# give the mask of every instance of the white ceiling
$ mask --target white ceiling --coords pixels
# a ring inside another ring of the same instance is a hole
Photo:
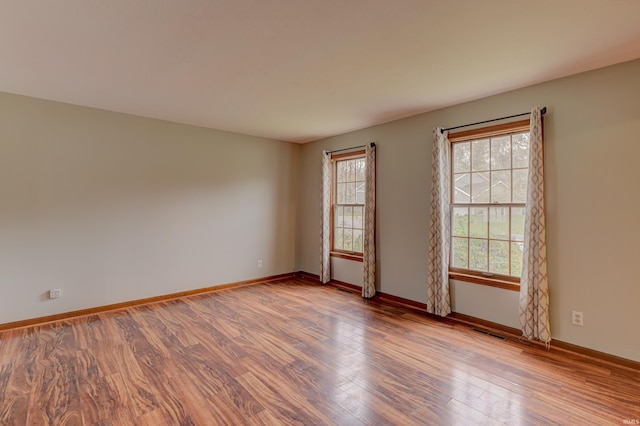
[[[0,0],[0,91],[289,141],[304,142],[361,128],[528,85],[640,57],[640,0],[180,0]]]

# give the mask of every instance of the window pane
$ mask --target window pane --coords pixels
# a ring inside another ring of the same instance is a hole
[[[485,140],[472,141],[472,171],[485,171],[489,170],[490,162],[490,147],[489,140],[485,138]]]
[[[494,172],[491,172],[491,203],[509,203],[511,200],[511,171],[498,171]]]
[[[355,204],[356,200],[355,193],[356,186],[355,182],[349,182],[345,184],[346,190],[345,203],[348,204]]]
[[[347,178],[347,166],[345,161],[338,161],[337,164],[337,182],[345,182]]]
[[[480,271],[487,271],[488,265],[488,240],[471,239],[469,242],[469,269]]]
[[[364,204],[365,202],[365,183],[363,182],[357,182],[356,185],[356,198],[355,202],[359,204]]]
[[[365,159],[364,158],[356,160],[356,172],[355,179],[358,181],[364,181],[365,179]]]
[[[520,277],[522,272],[523,250],[523,242],[511,242],[511,275],[518,277]]]
[[[452,235],[454,236],[467,237],[469,232],[468,215],[468,207],[453,207],[452,224]]]
[[[356,169],[355,164],[356,160],[349,160],[344,162],[347,164],[347,181],[351,182],[355,181],[356,171]]]
[[[528,132],[520,134],[516,134],[512,136],[512,146],[513,168],[528,168],[528,160],[529,144],[530,136]]]
[[[472,203],[489,203],[489,182],[490,176],[489,172],[476,172],[472,174],[472,190],[471,188]]]
[[[488,238],[488,210],[485,206],[480,208],[470,208],[470,226],[469,235],[472,237]]]
[[[489,210],[489,238],[503,240],[508,240],[510,233],[509,227],[510,213],[510,207],[491,207]]]
[[[454,174],[454,203],[466,203],[470,202],[470,176],[467,172],[463,174]]]
[[[351,229],[344,229],[343,240],[344,241],[343,245],[343,249],[345,250],[352,251],[353,243],[352,236],[353,238],[353,233]]]
[[[453,144],[453,169],[454,173],[469,172],[470,168],[470,155],[471,157],[470,142],[465,142],[463,143],[457,143]]]
[[[363,231],[361,230],[355,230],[354,228],[353,233],[353,251],[355,252],[359,252],[359,253],[363,252]]]
[[[513,203],[526,203],[527,182],[528,178],[528,169],[518,169],[513,171],[512,185],[513,197]]]
[[[489,251],[489,272],[496,273],[505,275],[509,274],[509,241],[499,241],[491,240],[489,243],[490,250]]]
[[[491,166],[492,170],[503,169],[507,169],[511,168],[511,146],[510,137],[508,134],[507,136],[495,137],[491,139]]]
[[[335,228],[334,231],[334,248],[340,250],[344,249],[343,248],[343,229],[341,228]]]
[[[344,226],[344,208],[341,206],[336,206],[335,209],[334,225],[340,227]]]
[[[524,241],[525,217],[525,208],[513,207],[511,213],[511,239],[515,241]]]
[[[342,204],[346,203],[346,184],[344,183],[339,183],[338,182],[336,192],[337,190],[336,199],[338,204]]]
[[[353,228],[362,229],[363,229],[363,217],[364,207],[353,207]]]
[[[452,240],[453,253],[451,262],[453,267],[462,268],[468,268],[468,239],[464,238],[458,238],[454,237]]]
[[[354,208],[345,206],[344,209],[344,226],[349,228],[352,227],[353,221],[352,219],[353,215],[353,209]]]

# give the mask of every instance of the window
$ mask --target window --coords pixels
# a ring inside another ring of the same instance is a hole
[[[528,171],[529,135],[529,120],[451,134],[448,138],[451,142],[452,187],[451,202],[451,241],[450,274],[451,278],[514,289],[518,289],[522,269],[525,211]]]
[[[354,260],[362,260],[364,235],[365,175],[365,162],[364,151],[358,151],[332,157],[333,174],[332,189],[332,257],[342,257]]]

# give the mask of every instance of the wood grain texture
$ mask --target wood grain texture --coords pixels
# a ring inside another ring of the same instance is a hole
[[[57,321],[121,309],[152,303],[212,292],[221,290],[259,283],[263,283],[280,280],[287,278],[293,277],[295,273],[287,273],[282,274],[225,284],[173,293],[117,303],[90,308],[67,312],[41,317],[33,318],[0,324],[0,331],[33,326]]]
[[[320,286],[301,279],[290,278],[273,283],[234,288],[4,332],[0,333],[0,425],[143,425],[282,424],[376,425],[383,424],[623,424],[624,420],[640,419],[640,372],[572,354],[524,344],[515,339],[500,340],[471,330],[465,325],[434,320],[417,310],[363,298],[330,286]]]
[[[377,292],[373,299],[382,303],[406,308],[420,312],[434,320],[448,323],[468,326],[472,328],[477,328],[490,333],[518,340],[522,334],[521,330],[493,322],[454,312],[444,318],[426,313],[426,304],[381,292]],[[552,352],[558,350],[589,357],[596,360],[635,370],[640,370],[640,362],[587,348],[558,340],[552,338],[551,347]],[[362,287],[332,279],[327,285],[336,287],[349,292],[360,294]],[[296,277],[313,283],[320,284],[318,276],[305,272],[297,272]],[[544,345],[543,342],[523,340],[523,344],[534,345]]]
[[[448,138],[450,142],[457,142],[475,139],[479,139],[511,133],[520,132],[528,132],[530,129],[530,119],[526,119],[513,122],[481,127],[474,129],[449,133]]]

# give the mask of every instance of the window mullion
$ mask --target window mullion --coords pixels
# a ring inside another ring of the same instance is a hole
[[[493,203],[492,202],[492,182],[493,182],[491,158],[492,158],[492,148],[491,139],[489,139],[489,204]]]
[[[467,224],[468,229],[467,238],[466,236],[467,242],[467,269],[469,269],[470,271],[471,265],[471,226],[470,209],[471,209],[469,206],[468,211],[468,226]]]
[[[511,231],[512,227],[511,218],[514,216],[511,214],[513,211],[513,207],[509,206],[509,235],[507,235],[507,239],[509,246],[509,275],[513,277],[513,272],[511,269],[511,255],[512,257],[511,248]]]
[[[491,212],[491,208],[489,205],[487,208],[487,260],[486,269],[489,274],[490,272],[490,247],[491,243],[489,242],[491,241],[490,234]]]

